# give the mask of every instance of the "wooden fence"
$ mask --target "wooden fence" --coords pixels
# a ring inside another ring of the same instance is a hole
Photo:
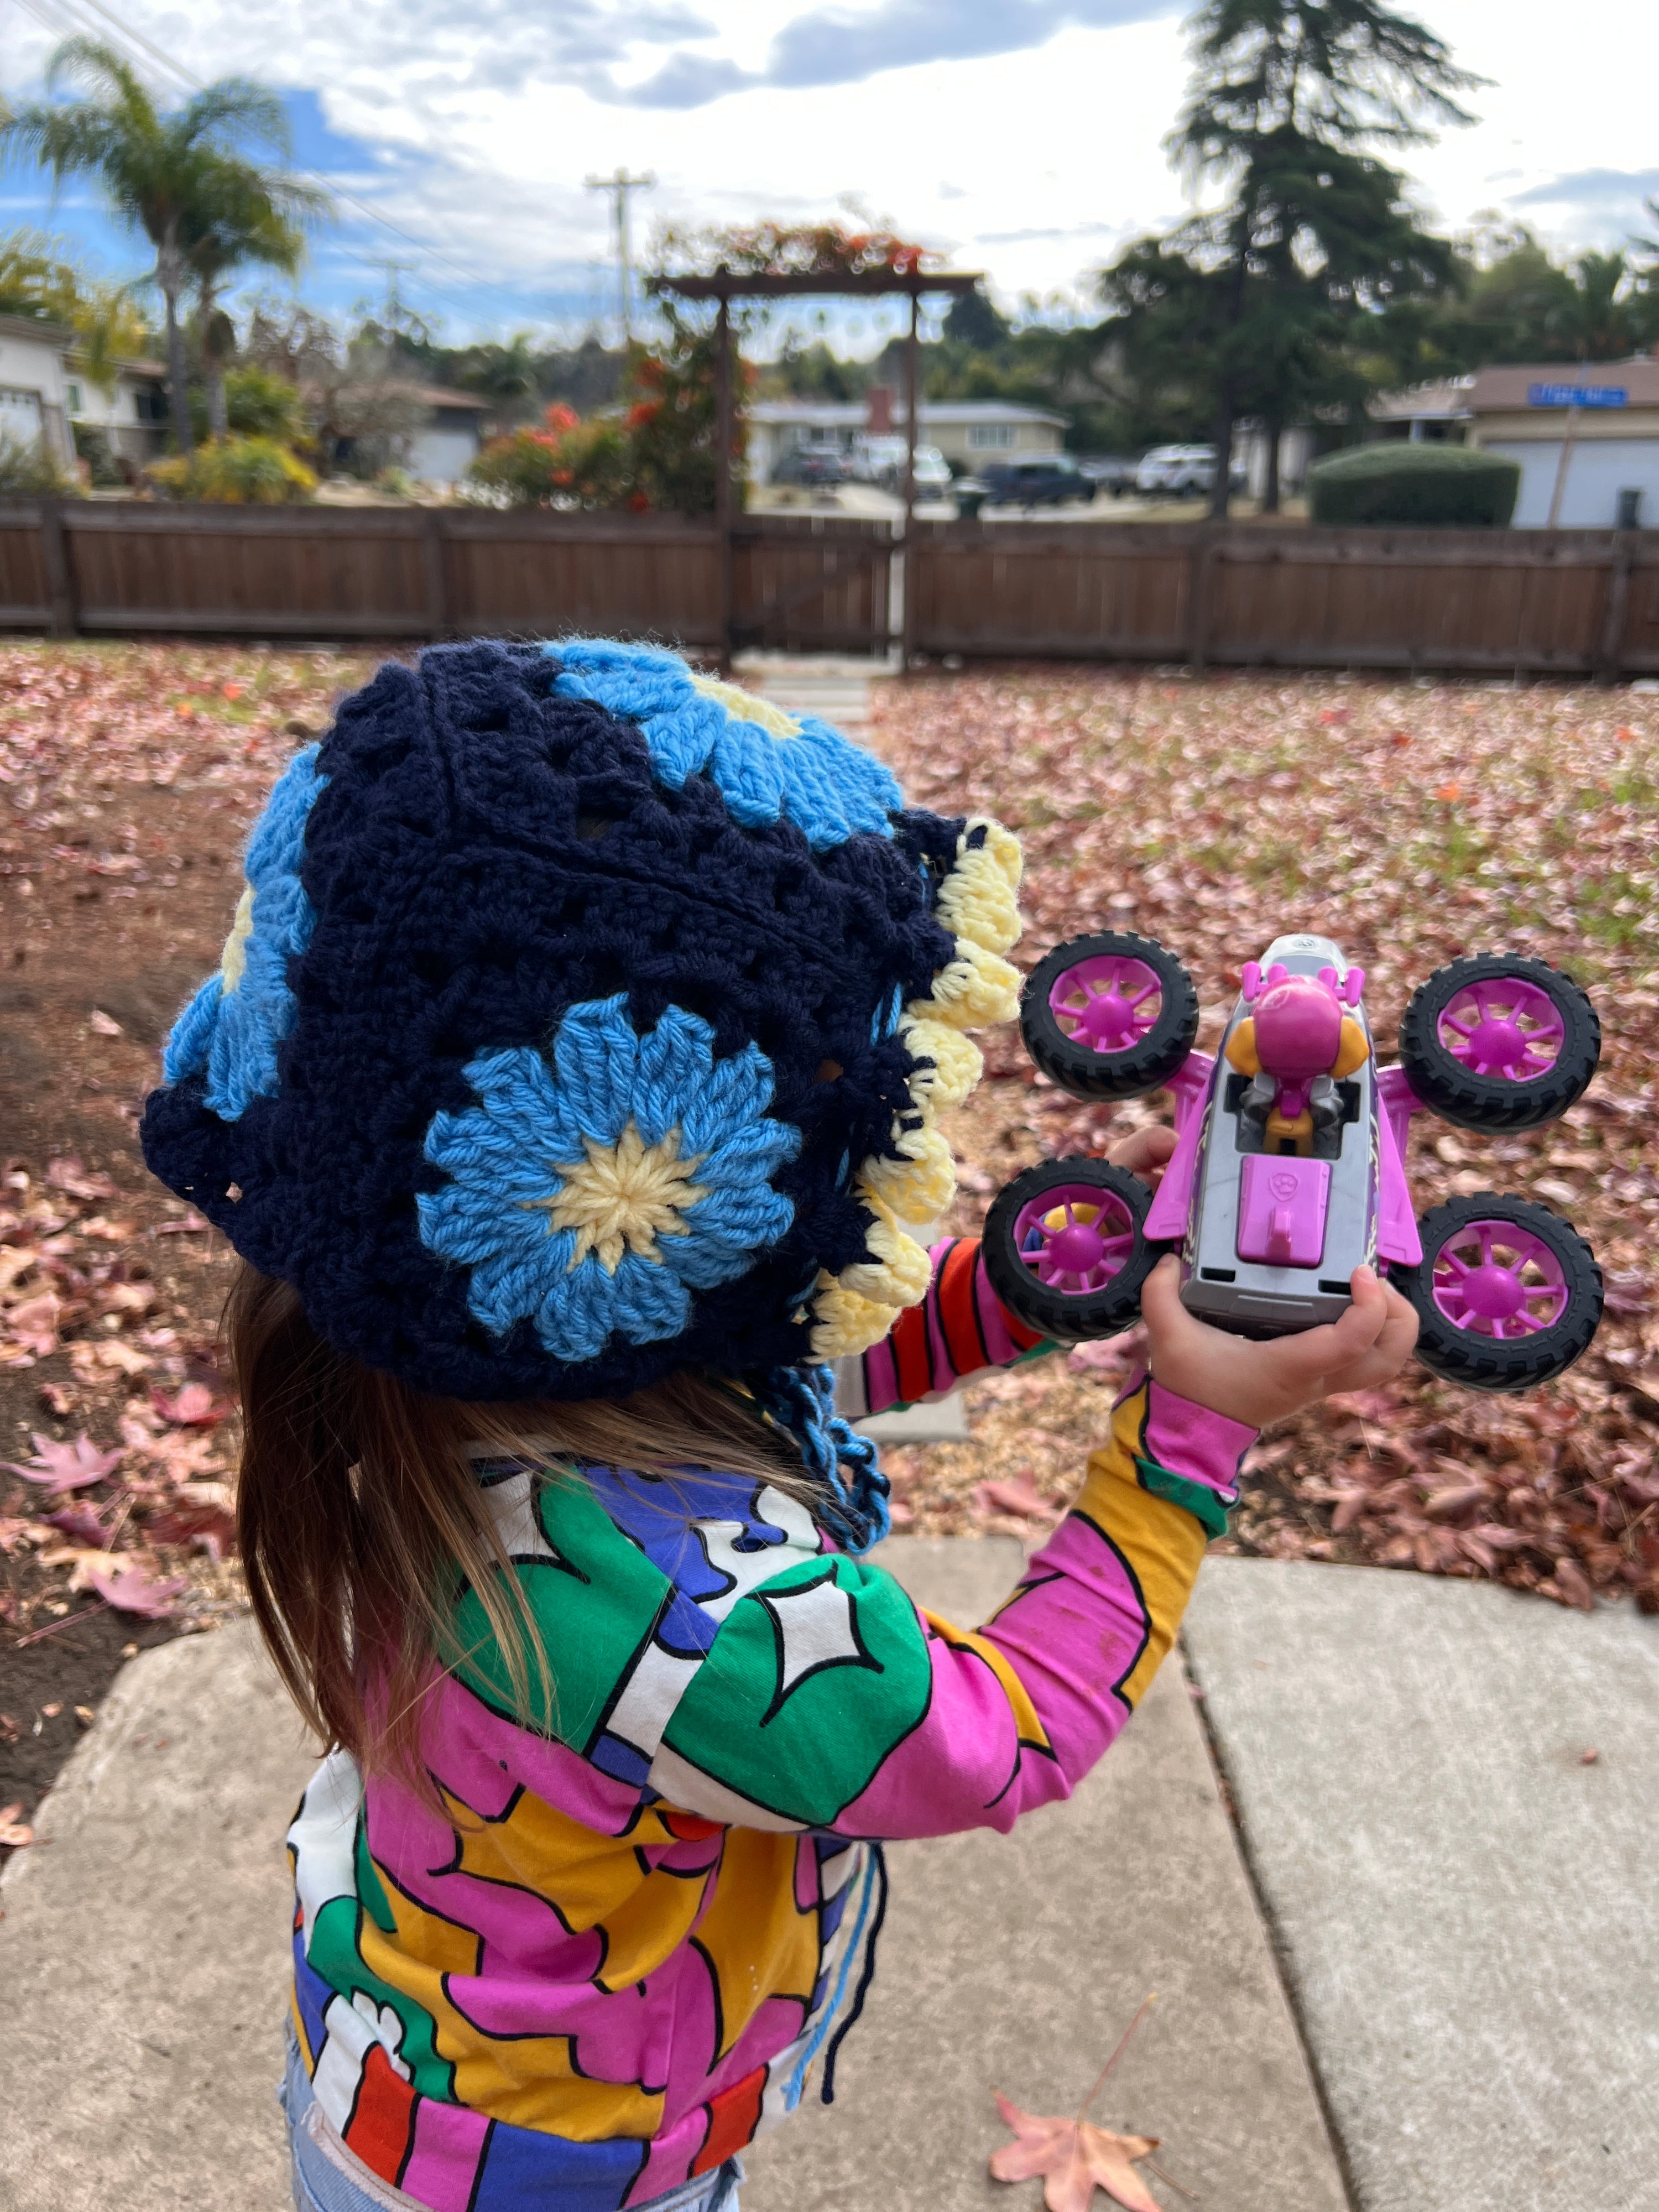
[[[0,504],[0,627],[46,629],[59,635],[214,634],[264,638],[427,638],[447,635],[592,634],[658,637],[717,653],[730,643],[866,654],[888,650],[892,534],[886,524],[830,517],[744,519],[726,543],[712,520],[409,507],[246,507],[44,500]],[[726,563],[730,563],[732,638],[724,636]]]
[[[881,655],[900,634],[894,601],[908,588],[914,648],[923,655],[1116,659],[1295,667],[1343,666],[1588,675],[1603,679],[1659,671],[1659,532],[1495,532],[979,521],[918,525],[908,555],[888,523],[835,517],[743,516],[725,537],[711,520],[425,508],[229,508],[122,502],[32,501],[0,504],[0,626],[93,635],[190,634],[302,639],[587,633],[661,638],[713,654],[749,646]]]

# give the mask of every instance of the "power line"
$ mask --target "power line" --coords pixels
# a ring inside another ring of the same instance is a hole
[[[76,5],[92,9],[112,27],[120,38],[138,49],[179,82],[194,91],[206,90],[204,82],[99,0],[18,0],[18,3],[46,30],[60,33],[64,29],[100,35],[96,26],[74,12]],[[484,283],[426,241],[409,233],[368,203],[362,201],[325,173],[300,167],[294,174],[325,187],[338,200],[447,270],[473,289],[508,305],[515,315],[521,312],[521,304],[497,287]],[[426,288],[471,315],[475,305],[448,290],[415,268]]]

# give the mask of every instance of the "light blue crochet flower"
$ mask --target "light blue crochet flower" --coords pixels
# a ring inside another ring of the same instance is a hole
[[[659,648],[599,641],[563,641],[544,647],[562,666],[554,688],[567,696],[588,700],[639,723],[658,776],[672,788],[682,788],[690,775],[706,775],[717,785],[734,820],[748,827],[767,826],[786,817],[800,828],[815,850],[834,848],[858,831],[891,836],[890,815],[904,803],[896,781],[884,765],[817,716],[787,714],[769,702],[693,672],[678,655]]]
[[[417,1198],[421,1238],[440,1257],[471,1268],[468,1310],[496,1336],[527,1318],[550,1354],[570,1364],[596,1358],[614,1330],[635,1344],[675,1337],[689,1323],[691,1292],[739,1276],[792,1225],[793,1205],[770,1186],[771,1175],[799,1152],[801,1132],[767,1114],[775,1091],[772,1065],[754,1043],[716,1063],[712,1028],[692,1012],[671,1006],[650,1035],[639,1036],[623,995],[573,1006],[562,1019],[548,1059],[529,1047],[482,1054],[463,1070],[480,1103],[434,1117],[424,1156],[452,1178],[441,1190]]]
[[[251,838],[246,860],[246,884],[218,972],[204,983],[176,1021],[164,1052],[163,1073],[169,1085],[204,1072],[204,1102],[222,1120],[236,1121],[257,1096],[274,1096],[277,1089],[277,1049],[293,1024],[295,1001],[288,981],[289,961],[309,945],[317,920],[298,875],[308,815],[328,780],[316,771],[317,745],[298,754],[275,787]]]

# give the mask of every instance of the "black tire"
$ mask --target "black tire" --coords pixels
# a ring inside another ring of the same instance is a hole
[[[1093,1157],[1071,1157],[1046,1162],[1024,1170],[1000,1192],[988,1212],[981,1248],[990,1284],[1008,1310],[1025,1326],[1063,1344],[1113,1336],[1139,1320],[1140,1295],[1148,1274],[1165,1248],[1146,1241],[1144,1227],[1152,1194],[1147,1187],[1127,1171]],[[1015,1224],[1023,1209],[1050,1192],[1080,1186],[1113,1194],[1128,1212],[1136,1240],[1127,1261],[1103,1288],[1091,1295],[1059,1291],[1038,1281],[1015,1241]]]
[[[1449,1201],[1425,1213],[1418,1222],[1425,1257],[1416,1267],[1390,1267],[1389,1279],[1413,1304],[1420,1320],[1416,1356],[1431,1372],[1474,1390],[1507,1394],[1534,1387],[1563,1373],[1589,1348],[1599,1325],[1603,1306],[1602,1276],[1589,1247],[1571,1225],[1543,1205],[1512,1197],[1483,1193]],[[1567,1303],[1555,1323],[1534,1334],[1513,1340],[1498,1340],[1456,1325],[1442,1312],[1432,1293],[1436,1257],[1456,1232],[1475,1221],[1510,1222],[1544,1243],[1559,1263],[1568,1293]]]
[[[1073,1096],[1091,1101],[1124,1100],[1161,1087],[1190,1054],[1200,1018],[1197,994],[1190,975],[1177,958],[1156,942],[1129,933],[1103,933],[1072,939],[1055,947],[1029,975],[1022,993],[1020,1018],[1023,1038],[1034,1064],[1054,1083]],[[1137,960],[1157,974],[1163,1002],[1156,1023],[1135,1045],[1121,1052],[1101,1053],[1065,1033],[1049,1005],[1050,992],[1066,970],[1085,961],[1102,957]]]
[[[1589,997],[1571,979],[1542,961],[1522,956],[1488,955],[1456,960],[1431,975],[1414,993],[1402,1018],[1399,1033],[1401,1065],[1414,1090],[1428,1107],[1457,1126],[1476,1130],[1510,1131],[1534,1127],[1560,1115],[1583,1094],[1597,1070],[1601,1037],[1599,1020]],[[1455,1059],[1440,1037],[1441,1017],[1468,985],[1514,978],[1526,982],[1548,997],[1564,1024],[1561,1049],[1553,1066],[1526,1081],[1474,1073]]]

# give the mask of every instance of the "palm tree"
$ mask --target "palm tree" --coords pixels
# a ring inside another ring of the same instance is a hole
[[[289,276],[296,273],[304,252],[303,222],[325,212],[330,204],[322,190],[238,158],[207,165],[199,208],[191,212],[186,255],[198,289],[200,333],[210,435],[220,439],[228,433],[223,368],[234,348],[234,332],[217,301],[225,279],[236,269],[253,262]]]
[[[308,189],[278,172],[258,169],[239,155],[238,147],[251,143],[286,156],[290,143],[286,114],[276,94],[244,78],[229,77],[207,87],[175,108],[161,112],[125,57],[100,40],[77,36],[59,46],[48,67],[49,90],[69,79],[83,86],[85,96],[70,101],[28,102],[0,124],[0,153],[51,168],[55,180],[80,174],[99,179],[117,216],[143,234],[155,252],[154,279],[165,301],[170,412],[180,451],[192,448],[179,301],[191,275],[189,251],[208,234],[217,200],[222,205],[233,172],[261,179],[272,205]]]

